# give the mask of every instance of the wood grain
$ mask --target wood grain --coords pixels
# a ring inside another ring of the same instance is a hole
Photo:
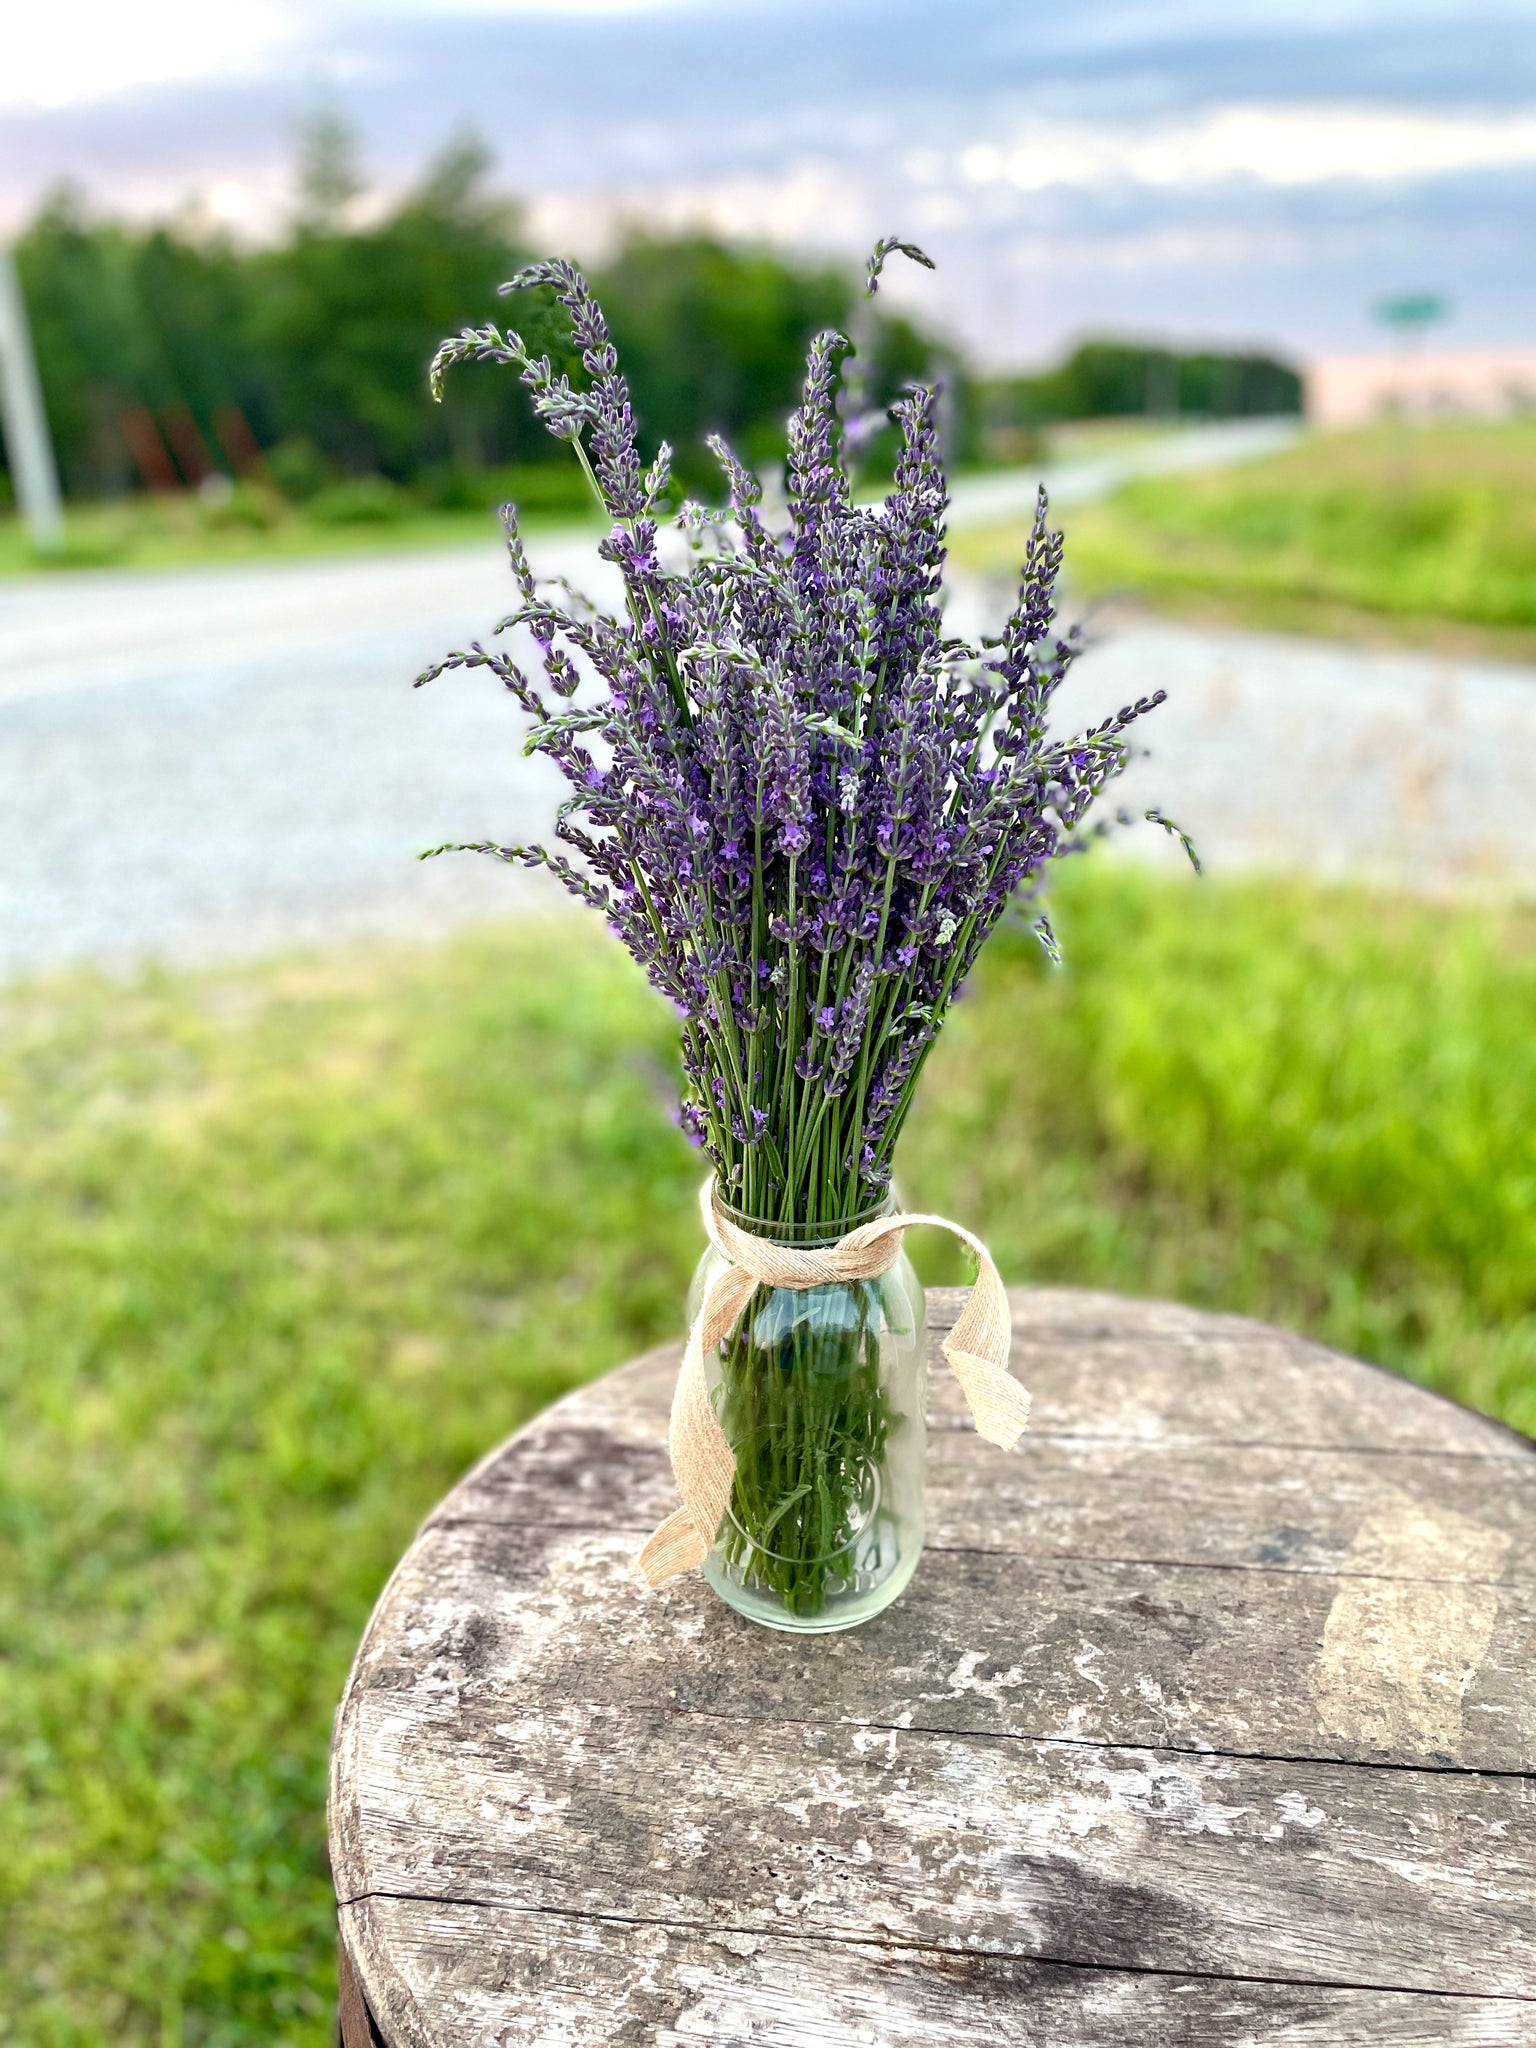
[[[1016,1740],[572,1706],[473,1715],[449,1692],[435,1707],[372,1694],[349,1723],[353,1813],[336,1821],[348,1864],[366,1856],[366,1891],[614,1915],[634,1910],[641,1873],[645,1916],[678,1927],[790,1931],[1130,1967],[1536,1997],[1536,1802],[1520,1779]]]
[[[932,1373],[930,1547],[904,1600],[862,1631],[808,1641],[753,1629],[692,1577],[648,1595],[631,1572],[635,1545],[673,1503],[664,1424],[678,1353],[670,1347],[562,1401],[481,1464],[435,1511],[379,1601],[338,1717],[332,1781],[332,1855],[345,1932],[386,2041],[820,2043],[992,2042],[1536,2042],[1536,1583],[1536,1461],[1524,1439],[1367,1367],[1241,1318],[1057,1290],[1015,1294],[1015,1368],[1036,1394],[1036,1428],[1011,1459],[976,1440],[943,1368]],[[935,1336],[962,1296],[931,1297]]]
[[[636,1533],[446,1522],[424,1531],[394,1586],[394,1599],[414,1617],[410,1636],[371,1635],[353,1689],[420,1696],[447,1687],[477,1712],[513,1702],[679,1709],[745,1720],[813,1721],[828,1714],[858,1725],[1041,1739],[1107,1741],[1248,1755],[1404,1762],[1521,1772],[1536,1753],[1536,1694],[1527,1669],[1536,1635],[1536,1591],[1501,1587],[1490,1645],[1460,1702],[1460,1735],[1453,1748],[1330,1732],[1301,1676],[1318,1660],[1341,1578],[1276,1569],[1239,1571],[930,1549],[900,1604],[861,1629],[813,1641],[789,1638],[765,1658],[758,1630],[723,1606],[696,1576],[649,1594],[633,1573]],[[594,1604],[608,1621],[601,1632],[582,1626]]]
[[[363,1993],[358,1974],[344,1930],[339,1930],[338,1951],[338,2020],[339,2048],[381,2048],[381,2039]]]
[[[1311,1985],[1242,1984],[1221,1979],[1081,1969],[975,1953],[935,1953],[895,1945],[831,1946],[800,1937],[696,1934],[635,1920],[604,1921],[507,1909],[403,1900],[371,1900],[342,1914],[358,1947],[388,1958],[399,1993],[398,2048],[435,2048],[442,2042],[572,2048],[1368,2048],[1536,2048],[1536,2008],[1494,1999],[1432,1997]]]

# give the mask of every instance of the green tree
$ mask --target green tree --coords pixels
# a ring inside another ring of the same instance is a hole
[[[152,366],[144,398],[157,407],[179,400],[205,425],[219,405],[232,402],[260,415],[264,396],[260,368],[249,335],[250,260],[222,237],[205,237],[161,227],[151,231],[134,245],[132,266],[135,294]]]
[[[1023,432],[1055,421],[1155,414],[1224,417],[1301,411],[1301,379],[1291,367],[1268,356],[1207,351],[1184,354],[1135,342],[1099,339],[1082,342],[1057,368],[1034,376],[978,379],[967,392],[966,421],[967,453],[987,457],[1003,451]]]
[[[570,459],[539,425],[515,379],[487,372],[450,379],[443,406],[430,402],[425,365],[445,332],[509,316],[533,347],[577,375],[566,318],[543,292],[498,307],[495,288],[525,260],[517,208],[487,189],[488,152],[474,139],[454,142],[383,219],[360,224],[354,204],[364,189],[350,132],[334,113],[312,120],[301,139],[296,205],[285,237],[269,248],[240,248],[202,228],[194,215],[144,231],[94,217],[76,192],[56,192],[21,239],[18,263],[36,331],[47,408],[67,487],[76,494],[122,491],[138,481],[121,425],[127,407],[187,407],[209,440],[218,407],[239,405],[264,446],[293,442],[283,474],[381,473],[443,502],[483,502],[486,467]],[[853,269],[801,265],[764,249],[734,249],[703,236],[633,238],[595,278],[616,335],[645,440],[672,442],[683,482],[708,496],[719,482],[703,436],[718,429],[759,466],[781,458],[810,335],[829,324],[857,332],[871,401],[888,403],[908,380],[955,364],[908,322],[861,301]],[[877,472],[889,446],[877,435],[865,467]]]
[[[249,343],[250,259],[222,238],[199,236],[191,228],[138,231],[91,218],[80,195],[66,186],[50,197],[17,246],[18,266],[34,332],[46,407],[66,488],[76,492],[112,492],[131,487],[137,479],[120,424],[126,407],[140,403],[158,415],[174,402],[188,406],[206,434],[216,406],[237,403],[261,423],[263,391],[260,370]]]
[[[17,269],[31,322],[45,406],[66,491],[124,488],[132,481],[131,461],[117,425],[121,410],[153,384],[154,346],[143,316],[135,273],[136,241],[124,228],[92,220],[79,190],[65,185],[51,193],[16,246]]]
[[[605,307],[642,427],[651,442],[664,437],[677,449],[680,473],[690,482],[711,488],[719,472],[701,445],[707,432],[721,432],[752,462],[783,454],[785,422],[804,370],[806,340],[818,328],[843,324],[849,303],[848,281],[830,269],[795,270],[767,252],[733,250],[698,235],[670,241],[644,235],[630,239],[615,261],[593,274],[593,286]]]
[[[678,474],[689,486],[712,492],[718,484],[718,469],[702,443],[709,432],[722,432],[748,462],[761,465],[784,457],[787,423],[804,376],[806,343],[826,326],[848,330],[856,313],[859,286],[850,266],[800,267],[767,250],[733,248],[698,234],[670,240],[644,235],[632,238],[612,263],[594,272],[592,281],[607,313],[643,432],[651,443],[665,437],[676,449]],[[860,322],[868,352],[871,398],[891,399],[907,379],[928,373],[943,353],[904,320],[872,314]]]
[[[276,436],[304,435],[347,471],[411,478],[423,464],[453,456],[466,464],[509,459],[534,439],[519,430],[520,410],[485,380],[461,380],[442,409],[432,406],[425,367],[442,333],[487,316],[496,288],[520,259],[515,209],[483,190],[490,154],[476,141],[459,142],[444,152],[401,206],[377,226],[359,230],[346,225],[346,203],[356,188],[340,138],[329,126],[307,145],[296,228],[288,243],[256,257],[252,331],[269,380],[269,421]]]

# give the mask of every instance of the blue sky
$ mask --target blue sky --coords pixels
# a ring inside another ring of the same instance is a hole
[[[284,211],[296,124],[317,104],[338,106],[356,126],[377,189],[397,190],[452,133],[473,128],[495,149],[498,182],[525,198],[540,243],[594,254],[623,218],[711,224],[723,231],[854,256],[880,231],[914,234],[941,260],[940,278],[902,277],[905,297],[995,361],[1039,361],[1085,330],[1276,345],[1296,353],[1374,345],[1369,308],[1381,295],[1434,288],[1454,303],[1446,344],[1536,343],[1536,0],[1080,0],[1050,9],[1021,0],[602,0],[539,6],[512,0],[160,0],[74,0],[11,27],[0,91],[0,225],[14,227],[50,182],[71,175],[103,205],[143,214],[197,204],[242,233],[268,233]]]

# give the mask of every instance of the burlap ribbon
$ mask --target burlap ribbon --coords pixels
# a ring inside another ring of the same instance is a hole
[[[828,1247],[798,1248],[745,1232],[720,1210],[711,1183],[700,1194],[706,1232],[726,1263],[711,1279],[689,1335],[672,1405],[669,1436],[671,1462],[683,1504],[654,1532],[638,1556],[639,1567],[651,1587],[704,1561],[725,1514],[735,1478],[735,1459],[710,1402],[704,1361],[707,1354],[731,1335],[758,1284],[794,1289],[873,1278],[887,1271],[899,1256],[905,1230],[920,1224],[943,1228],[966,1244],[978,1258],[978,1274],[963,1310],[941,1347],[961,1387],[980,1435],[1004,1449],[1013,1449],[1027,1425],[1031,1397],[1007,1371],[1012,1323],[1005,1290],[985,1245],[962,1226],[932,1214],[898,1213],[861,1225]]]

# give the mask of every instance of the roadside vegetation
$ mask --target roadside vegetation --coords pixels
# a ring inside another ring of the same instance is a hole
[[[1439,625],[1458,630],[1464,644],[1515,656],[1536,653],[1536,418],[1499,423],[1386,424],[1366,430],[1314,435],[1283,453],[1222,471],[1130,482],[1102,503],[1062,509],[1071,573],[1080,592],[1142,599],[1162,608],[1252,626],[1348,637],[1449,638]],[[1004,527],[960,537],[954,553],[966,565],[1004,572],[1020,548],[1022,528]]]
[[[367,194],[345,125],[321,117],[303,136],[289,217],[270,242],[237,241],[193,199],[175,218],[151,226],[116,218],[69,184],[51,192],[16,240],[16,263],[36,348],[46,413],[70,509],[62,566],[173,562],[455,540],[481,532],[484,509],[509,493],[536,516],[584,513],[576,465],[543,431],[515,377],[462,378],[432,404],[425,367],[443,334],[507,315],[495,289],[535,254],[519,203],[489,184],[490,152],[470,137],[449,144],[405,193]],[[893,400],[912,378],[940,373],[950,391],[953,463],[1033,460],[1043,425],[1087,417],[1223,416],[1297,407],[1296,373],[1264,357],[1173,353],[1144,343],[1085,341],[1052,371],[1032,377],[978,377],[952,345],[891,310],[859,303],[857,270],[689,234],[632,233],[594,271],[649,451],[668,440],[680,488],[714,503],[720,475],[704,437],[722,431],[748,463],[764,469],[781,462],[811,334],[828,326],[856,332],[870,399]],[[579,372],[565,317],[546,293],[518,299],[518,329],[560,371]],[[0,572],[38,565],[8,508],[11,487],[0,448]],[[886,473],[895,445],[894,431],[874,435],[863,454],[871,477]]]
[[[113,218],[72,186],[53,191],[16,241],[16,263],[31,324],[48,421],[71,513],[64,563],[161,561],[329,548],[369,540],[450,539],[472,531],[515,474],[527,510],[582,514],[581,478],[567,450],[545,435],[515,377],[461,379],[433,404],[426,367],[442,334],[507,315],[496,288],[534,255],[518,204],[488,184],[489,151],[470,139],[449,145],[410,190],[358,215],[365,195],[346,128],[322,118],[305,135],[289,222],[271,243],[240,244],[191,206],[177,219],[149,227]],[[719,474],[702,437],[723,429],[750,461],[780,457],[811,331],[847,324],[859,280],[854,268],[788,260],[768,250],[731,248],[698,233],[661,239],[636,232],[596,271],[646,433],[676,448],[675,473],[686,490],[713,491]],[[866,318],[865,351],[874,393],[895,397],[906,380],[953,353],[886,308]],[[546,292],[518,302],[518,324],[534,351],[579,374],[566,317]],[[14,523],[6,520],[0,566],[35,566]],[[11,494],[0,456],[0,507]]]
[[[323,2044],[333,2039],[333,1926],[323,1847],[324,1760],[330,1716],[368,1608],[423,1512],[479,1452],[561,1390],[677,1330],[696,1239],[698,1160],[672,1125],[672,1021],[601,931],[554,912],[428,948],[375,945],[250,969],[42,981],[0,994],[0,1839],[0,2039],[66,2048]],[[1073,874],[1057,899],[1067,969],[1050,970],[1030,936],[998,939],[936,1053],[900,1171],[907,1196],[985,1231],[1009,1279],[1098,1284],[1245,1310],[1306,1330],[1536,1431],[1536,1187],[1528,1146],[1536,1099],[1536,915],[1527,910],[1458,910],[1296,884],[1176,882],[1112,863]],[[941,1245],[914,1245],[930,1279],[961,1277]]]
[[[410,488],[376,476],[326,482],[309,498],[288,498],[269,484],[244,482],[207,494],[134,494],[70,505],[63,548],[44,559],[37,555],[19,518],[0,516],[0,575],[40,569],[152,568],[443,547],[495,541],[500,531],[496,508],[509,498],[518,503],[524,534],[594,522],[594,507],[578,468],[508,464],[499,469],[452,474],[435,488]]]

